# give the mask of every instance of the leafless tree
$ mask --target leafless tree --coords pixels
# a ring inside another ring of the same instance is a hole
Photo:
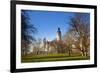
[[[34,33],[38,30],[33,26],[35,25],[31,24],[29,14],[28,16],[28,11],[26,10],[22,10],[21,13],[21,54],[23,55],[27,55],[27,53],[29,50],[29,45],[35,40],[34,35]]]
[[[65,42],[66,46],[65,45],[66,49],[66,53],[70,54],[69,55],[70,57],[72,53],[72,49],[73,47],[72,46],[74,42],[75,37],[73,33],[73,31],[69,31],[64,35],[63,40]]]
[[[40,54],[41,48],[41,44],[42,40],[41,39],[37,39],[34,43],[33,41],[33,54],[37,54],[36,55]]]
[[[70,31],[74,31],[75,35],[75,38],[77,36],[76,40],[79,42],[79,45],[78,50],[80,47],[80,50],[82,54],[82,56],[87,56],[88,55],[88,51],[90,44],[90,26],[89,15],[84,13],[76,13],[74,17],[72,17],[69,24],[70,24]]]

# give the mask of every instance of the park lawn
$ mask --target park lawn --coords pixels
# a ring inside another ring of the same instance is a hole
[[[68,56],[68,54],[49,54],[47,55],[33,55],[23,56],[21,59],[22,64],[23,63],[27,63],[30,62],[28,63],[35,62],[43,62],[56,61],[67,61],[71,60],[69,61],[78,60],[89,60],[91,58],[79,55],[74,55]]]

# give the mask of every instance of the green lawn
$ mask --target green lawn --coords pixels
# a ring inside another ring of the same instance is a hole
[[[33,55],[23,56],[21,59],[22,64],[23,63],[32,62],[42,62],[55,61],[67,61],[72,60],[70,61],[77,60],[88,60],[90,58],[88,57],[87,57],[79,55],[74,55],[74,54],[70,56],[67,55],[69,54],[49,54],[47,55]]]

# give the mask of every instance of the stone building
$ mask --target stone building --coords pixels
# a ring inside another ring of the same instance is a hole
[[[56,35],[56,39],[55,40],[49,41],[45,38],[43,40],[43,47],[45,52],[50,53],[58,53],[58,46],[57,45],[61,46],[58,44],[62,43],[62,37],[60,28],[58,28]]]

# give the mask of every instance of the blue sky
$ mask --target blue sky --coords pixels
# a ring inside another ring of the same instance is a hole
[[[37,29],[38,31],[35,35],[36,38],[41,38],[41,39],[45,38],[50,41],[51,40],[55,39],[56,37],[56,33],[59,26],[60,28],[63,36],[65,34],[68,29],[68,27],[69,23],[68,25],[70,18],[74,16],[74,13],[72,12],[63,12],[49,11],[40,11],[32,10],[28,10],[27,12],[29,16],[30,20],[30,23],[34,25]]]

